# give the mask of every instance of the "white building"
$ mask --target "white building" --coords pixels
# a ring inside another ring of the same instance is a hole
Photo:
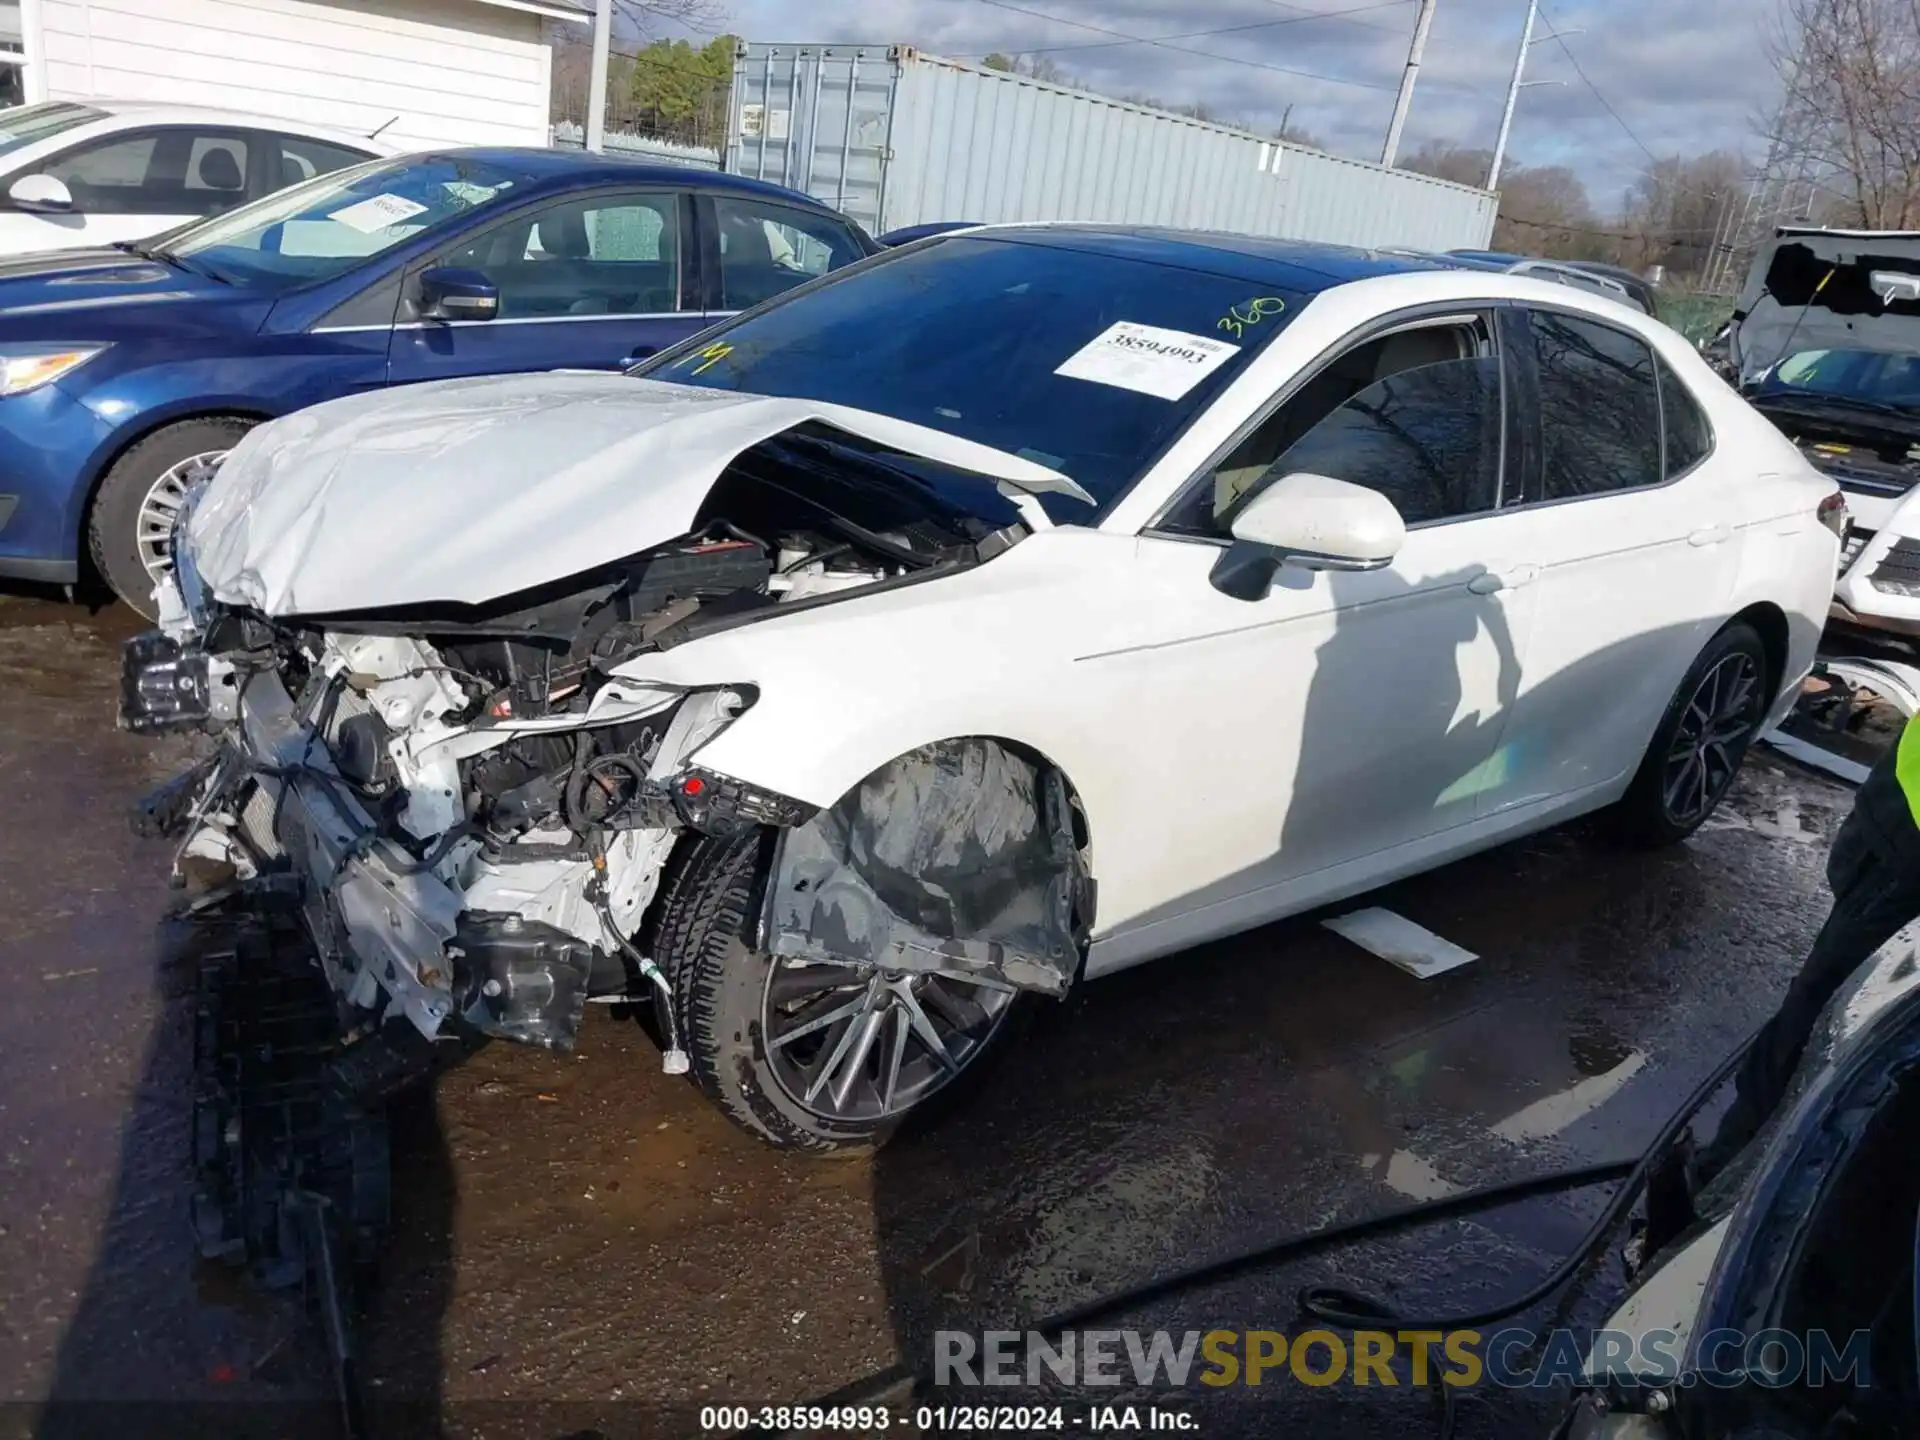
[[[0,103],[99,97],[227,107],[306,121],[357,134],[374,133],[404,149],[451,144],[548,144],[551,53],[541,34],[544,20],[591,24],[591,12],[570,0],[0,0]]]

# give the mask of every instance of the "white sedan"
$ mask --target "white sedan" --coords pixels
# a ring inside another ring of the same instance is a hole
[[[143,239],[324,173],[394,152],[392,145],[304,123],[220,109],[99,100],[86,102],[53,101],[0,111],[0,255],[112,245]]]
[[[629,375],[558,373],[451,381],[331,402],[253,430],[188,507],[158,631],[129,646],[123,722],[141,731],[199,724],[226,737],[225,757],[150,802],[147,823],[185,836],[182,863],[246,900],[292,873],[327,974],[356,1033],[487,1034],[570,1048],[586,1001],[654,995],[663,1047],[737,1122],[773,1143],[816,1150],[877,1139],[1007,1038],[1036,997],[1355,893],[1607,806],[1625,834],[1658,844],[1687,837],[1723,797],[1753,738],[1791,705],[1827,613],[1845,512],[1835,488],[1668,329],[1623,305],[1558,284],[1276,240],[1039,225],[944,235],[882,254],[711,329]]]

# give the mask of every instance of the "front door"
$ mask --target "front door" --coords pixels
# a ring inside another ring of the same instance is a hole
[[[1375,856],[1437,837],[1486,813],[1504,780],[1499,758],[1530,629],[1530,590],[1500,564],[1512,542],[1499,507],[1505,418],[1502,362],[1485,317],[1451,317],[1367,341],[1335,359],[1266,418],[1139,543],[1137,643],[1088,663],[1134,668],[1139,686],[1182,698],[1180,707],[1143,709],[1142,724],[1164,715],[1164,733],[1135,735],[1148,811],[1171,817],[1159,848],[1134,846],[1142,873],[1113,877],[1111,893],[1143,897],[1134,924],[1189,920],[1196,939],[1344,885]],[[1268,596],[1250,603],[1224,596],[1208,582],[1236,510],[1272,481],[1297,472],[1324,474],[1387,493],[1411,528],[1391,566],[1362,574],[1284,568]]]
[[[1707,453],[1706,422],[1685,390],[1639,337],[1585,316],[1534,308],[1507,316],[1526,412],[1538,418],[1526,447],[1536,455],[1524,509],[1506,518],[1534,572],[1535,618],[1522,689],[1514,713],[1503,805],[1525,805],[1609,785],[1636,769],[1668,703],[1708,639],[1726,620],[1739,566],[1741,532],[1725,518],[1740,513],[1743,476]]]
[[[8,178],[10,182],[32,172],[60,180],[72,199],[71,209],[58,212],[30,212],[11,206],[0,212],[0,253],[106,245],[139,240],[196,219],[218,214],[263,191],[248,181],[260,158],[261,135],[219,126],[165,126],[119,132],[78,144]]]
[[[706,323],[682,259],[691,251],[691,205],[680,191],[652,190],[595,194],[518,212],[435,257],[429,264],[482,271],[498,288],[501,302],[495,319],[451,322],[419,317],[417,273],[410,277],[392,347],[393,382],[561,368],[623,369],[697,331]]]

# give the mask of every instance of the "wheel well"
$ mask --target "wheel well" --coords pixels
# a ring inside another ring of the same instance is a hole
[[[1759,602],[1748,607],[1733,617],[1734,621],[1749,624],[1760,637],[1767,656],[1769,668],[1769,703],[1776,697],[1786,669],[1789,646],[1789,626],[1784,611],[1772,602]]]
[[[268,413],[233,407],[171,415],[155,420],[123,438],[102,462],[90,481],[85,501],[78,518],[78,549],[83,565],[90,565],[90,550],[86,538],[95,505],[106,477],[129,451],[152,436],[176,424],[200,421],[233,420],[256,424],[276,418]]]

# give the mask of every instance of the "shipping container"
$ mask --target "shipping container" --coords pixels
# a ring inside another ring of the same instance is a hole
[[[997,222],[1056,220],[1163,225],[1362,245],[1432,250],[1485,247],[1491,236],[1498,202],[1484,191],[1260,137],[1249,132],[895,46],[873,47],[746,43],[736,53],[725,168],[806,191],[855,218],[875,234],[937,220]]]

